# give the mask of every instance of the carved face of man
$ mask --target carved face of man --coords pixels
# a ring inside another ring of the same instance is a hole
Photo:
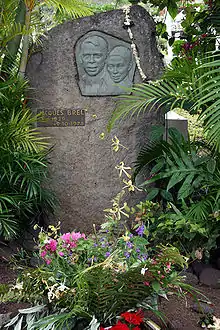
[[[104,68],[107,55],[108,51],[108,47],[107,43],[104,38],[97,36],[92,36],[84,40],[81,46],[81,60],[83,67],[87,74],[91,76],[95,76],[100,73],[103,69]]]
[[[132,62],[131,52],[128,48],[121,46],[117,46],[111,51],[107,60],[107,70],[112,80],[116,83],[118,83],[125,79],[128,73],[131,68]]]

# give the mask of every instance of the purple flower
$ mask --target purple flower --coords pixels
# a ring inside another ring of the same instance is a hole
[[[128,241],[126,244],[129,249],[132,249],[133,248],[133,244],[132,243]]]
[[[130,253],[128,252],[124,252],[124,256],[127,258],[131,257],[130,256]]]
[[[97,257],[93,257],[95,258],[88,258],[88,261],[91,265],[92,262],[96,262],[97,261]]]
[[[96,243],[94,243],[94,247],[97,247],[99,245]]]
[[[105,237],[101,237],[103,238],[100,238],[100,242],[101,242],[105,241]]]
[[[129,234],[129,237],[132,238],[133,236],[133,234]]]
[[[143,254],[142,257],[144,261],[147,260],[148,256],[148,254]]]
[[[110,252],[106,252],[105,256],[108,257],[110,256]]]
[[[141,226],[136,229],[136,234],[137,232],[138,236],[141,236],[142,237],[144,232],[145,226],[143,225]]]
[[[101,247],[104,247],[102,248],[106,247],[106,244],[105,243],[102,243]]]
[[[139,253],[140,251],[140,249],[136,249],[136,252]]]

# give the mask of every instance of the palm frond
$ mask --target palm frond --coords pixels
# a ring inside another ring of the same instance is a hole
[[[61,12],[65,14],[66,13],[71,15],[75,18],[83,16],[88,16],[92,14],[92,11],[85,1],[81,0],[45,0],[45,2],[48,6],[52,6],[56,8]]]
[[[190,98],[192,93],[189,89],[185,89],[180,85],[172,81],[161,80],[154,82],[148,83],[135,85],[133,88],[129,89],[131,95],[124,95],[118,99],[116,110],[113,113],[109,122],[108,126],[108,130],[110,130],[118,119],[123,119],[128,116],[138,115],[142,112],[147,111],[157,111],[163,107],[167,111],[172,109],[176,107],[184,107],[188,108],[193,105],[192,97]]]

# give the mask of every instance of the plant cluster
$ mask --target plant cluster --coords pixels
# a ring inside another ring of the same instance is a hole
[[[143,310],[149,309],[156,312],[157,299],[158,295],[166,297],[167,292],[173,291],[180,295],[179,287],[184,288],[184,284],[177,271],[186,266],[186,259],[180,255],[177,249],[173,247],[163,246],[153,249],[149,245],[147,239],[143,238],[144,232],[142,227],[133,228],[134,235],[126,229],[121,236],[114,236],[113,232],[105,233],[101,231],[87,237],[83,233],[75,232],[59,234],[59,227],[50,226],[48,233],[42,230],[39,234],[39,253],[44,262],[41,266],[33,270],[29,269],[23,272],[16,284],[3,293],[2,301],[15,300],[27,301],[37,306],[45,306],[37,309],[37,314],[33,312],[36,318],[30,329],[52,329],[53,325],[57,329],[62,329],[62,324],[71,324],[74,318],[82,318],[87,321],[87,327],[93,315],[104,325],[114,324],[116,316],[122,314],[117,323],[111,329],[117,329],[121,324],[128,329],[139,328],[140,323],[131,323],[140,319],[141,315],[137,312],[125,312],[140,305]],[[108,249],[111,245],[111,252],[106,253],[106,244]],[[18,318],[12,321],[17,324]],[[108,241],[105,234],[109,234]],[[92,255],[96,250],[96,255]],[[41,309],[42,313],[38,314]],[[59,315],[58,319],[55,314]]]
[[[8,81],[0,81],[0,90],[4,93],[0,93],[0,156],[1,160],[0,171],[0,235],[8,240],[16,237],[25,228],[34,222],[39,222],[43,223],[45,216],[55,208],[56,200],[52,192],[45,188],[42,184],[47,182],[48,178],[48,162],[47,158],[49,151],[46,141],[33,126],[40,116],[34,116],[26,106],[24,96],[26,84],[22,79],[12,76]]]

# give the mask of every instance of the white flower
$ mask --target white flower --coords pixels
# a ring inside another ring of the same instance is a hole
[[[206,328],[216,330],[220,330],[220,319],[219,319],[214,316],[213,317],[214,325],[208,325],[208,327]]]
[[[147,268],[143,268],[141,269],[141,273],[144,277],[146,271],[149,269]]]
[[[56,292],[57,290],[60,291],[64,292],[65,290],[69,290],[69,288],[68,287],[63,284],[65,283],[61,283],[61,284],[58,288],[57,286]]]
[[[16,285],[12,286],[13,291],[14,290],[17,289],[18,290],[22,290],[23,288],[23,282],[16,282]]]

